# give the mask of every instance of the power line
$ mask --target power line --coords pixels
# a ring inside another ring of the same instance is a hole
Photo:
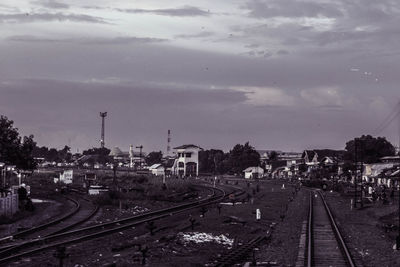
[[[399,101],[389,114],[379,126],[374,131],[377,136],[379,134],[388,127],[400,114],[400,101]]]

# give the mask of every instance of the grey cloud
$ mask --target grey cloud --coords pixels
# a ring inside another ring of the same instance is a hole
[[[14,6],[10,6],[2,4],[0,4],[0,9],[1,11],[12,12],[16,13],[20,12],[20,9]]]
[[[215,34],[214,32],[204,31],[203,32],[192,34],[184,34],[176,35],[175,38],[189,39],[200,38],[209,37],[214,35]]]
[[[58,39],[48,38],[38,37],[30,35],[14,35],[16,36],[11,36],[6,38],[6,40],[16,42],[23,42],[42,43],[54,43],[69,42],[72,40],[70,39]]]
[[[38,0],[40,1],[35,1],[31,2],[31,3],[42,6],[47,8],[54,9],[68,9],[70,6],[67,4],[60,2],[59,2],[52,0]]]
[[[159,15],[172,16],[185,17],[204,16],[208,16],[211,14],[208,9],[208,11],[192,6],[185,6],[180,8],[160,9],[123,9],[117,8],[116,10],[121,12],[132,13],[150,13]]]
[[[107,23],[103,18],[82,14],[75,14],[53,13],[20,13],[18,14],[0,14],[0,23],[26,23],[38,21],[70,21],[79,22],[100,23]]]
[[[247,48],[257,48],[261,45],[257,44],[249,44],[244,46]]]
[[[268,18],[281,16],[284,17],[316,17],[320,16],[331,17],[337,18],[343,15],[338,6],[332,3],[317,3],[309,1],[283,0],[274,0],[270,1],[260,0],[252,0],[244,5],[244,8],[248,9],[250,16],[258,18]]]
[[[276,54],[281,55],[288,55],[289,53],[289,51],[285,50],[278,50],[276,53]]]
[[[59,39],[39,37],[30,35],[18,35],[16,36],[9,36],[6,40],[15,42],[50,43],[72,43],[88,45],[95,45],[93,44],[102,45],[115,45],[136,44],[140,44],[153,43],[164,42],[168,39],[153,38],[145,37],[131,37],[133,36],[125,37],[103,38],[74,38],[76,39],[71,38]]]
[[[166,39],[157,38],[141,37],[117,37],[113,38],[100,38],[84,39],[80,41],[80,43],[87,44],[111,45],[116,45],[121,44],[119,45],[128,44],[136,44],[155,43],[164,42],[168,40]]]

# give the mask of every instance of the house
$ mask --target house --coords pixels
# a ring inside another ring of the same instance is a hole
[[[58,181],[65,184],[72,184],[73,180],[73,170],[65,170],[61,173],[60,174],[59,179]]]
[[[305,150],[303,153],[302,158],[303,158],[306,165],[309,166],[314,166],[319,164],[318,159],[318,153],[316,151],[312,150]]]
[[[245,179],[254,179],[259,178],[263,176],[264,172],[263,168],[259,167],[249,167],[243,171]]]
[[[165,173],[165,167],[161,164],[153,164],[153,165],[149,167],[149,169],[150,173],[156,176],[163,176]]]
[[[385,156],[387,157],[382,157],[381,160],[383,163],[391,163],[400,164],[400,156]]]
[[[173,170],[173,174],[180,176],[198,176],[199,172],[199,151],[204,150],[200,147],[192,144],[183,145],[173,148],[176,152],[177,158],[172,168]]]

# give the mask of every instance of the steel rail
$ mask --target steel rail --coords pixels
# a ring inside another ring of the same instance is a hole
[[[43,236],[44,237],[50,237],[71,229],[87,221],[91,218],[97,213],[99,209],[99,205],[96,205],[94,209],[88,215],[81,219],[75,222]],[[10,251],[14,250],[18,248],[22,248],[28,241],[27,242],[16,244],[8,245],[0,247],[0,255],[2,255]],[[54,220],[50,223],[44,224],[29,230],[31,230],[30,232],[25,234],[26,235],[42,230],[54,225]],[[70,214],[66,214],[69,216],[67,216],[62,217],[66,219],[70,218]],[[13,240],[13,236],[9,236],[12,237],[8,240],[12,241]],[[56,223],[60,223],[63,221],[59,221]],[[71,201],[75,201],[76,200],[70,199]],[[79,205],[81,204],[77,202],[75,202]],[[87,201],[89,201],[83,198],[81,198]],[[75,215],[76,213],[72,214]]]
[[[354,267],[356,266],[347,246],[345,243],[345,242],[334,218],[330,210],[329,206],[328,206],[324,197],[320,191],[318,191],[319,195],[320,195],[322,200],[324,204],[324,206],[330,220],[332,226],[334,230],[335,235],[337,238],[341,247],[341,248],[345,255],[346,260],[349,265],[349,266]]]
[[[269,239],[271,235],[272,234],[268,231],[266,236],[262,235],[258,236],[251,240],[247,243],[240,246],[232,250],[228,253],[223,256],[222,257],[215,266],[220,267],[231,266],[238,262],[243,260],[243,259],[249,252],[252,249],[265,239]]]
[[[65,241],[50,244],[34,249],[14,255],[7,255],[4,251],[0,252],[0,264],[42,251],[62,245],[65,245],[85,241],[133,227],[146,222],[152,221],[177,214],[189,210],[203,206],[209,205],[220,201],[226,197],[226,194],[224,190],[217,188],[213,188],[213,190],[218,190],[223,194],[220,196],[213,196],[207,199],[192,202],[164,209],[133,216],[132,217],[108,223],[83,228],[47,237],[37,239],[23,243],[16,249],[12,248],[5,252],[10,253],[18,251],[17,249],[27,248],[36,245],[42,245],[48,242],[56,242],[52,239],[64,238],[78,234],[84,234],[83,236]],[[89,234],[84,233],[87,231],[99,229],[101,231]],[[104,230],[104,226],[114,226],[118,226],[111,229]],[[126,223],[133,220],[137,221],[120,226],[121,223]]]
[[[313,204],[313,192],[310,192],[309,210],[307,234],[307,264],[306,262],[307,267],[312,267],[313,249]]]
[[[67,199],[75,204],[75,209],[60,218],[51,221],[29,229],[12,234],[12,239],[19,238],[33,233],[44,229],[48,227],[59,223],[69,218],[74,215],[80,210],[81,206],[79,202],[71,198],[66,197],[68,198]]]

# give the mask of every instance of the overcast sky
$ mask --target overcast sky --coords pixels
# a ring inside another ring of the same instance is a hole
[[[75,0],[63,1],[41,0],[31,1],[0,0],[0,113],[12,119],[23,135],[33,134],[38,144],[54,147],[71,146],[74,152],[99,145],[101,122],[99,111],[107,111],[106,126],[106,147],[118,146],[127,152],[130,144],[143,145],[145,151],[166,150],[167,132],[171,128],[173,146],[192,143],[208,148],[230,149],[236,144],[248,141],[258,149],[274,149],[293,151],[314,148],[344,149],[346,141],[362,134],[385,135],[394,145],[398,143],[398,127],[394,122],[380,132],[378,128],[399,101],[400,91],[400,0],[306,0],[240,0],[221,1],[201,0],[171,1],[151,0]]]

